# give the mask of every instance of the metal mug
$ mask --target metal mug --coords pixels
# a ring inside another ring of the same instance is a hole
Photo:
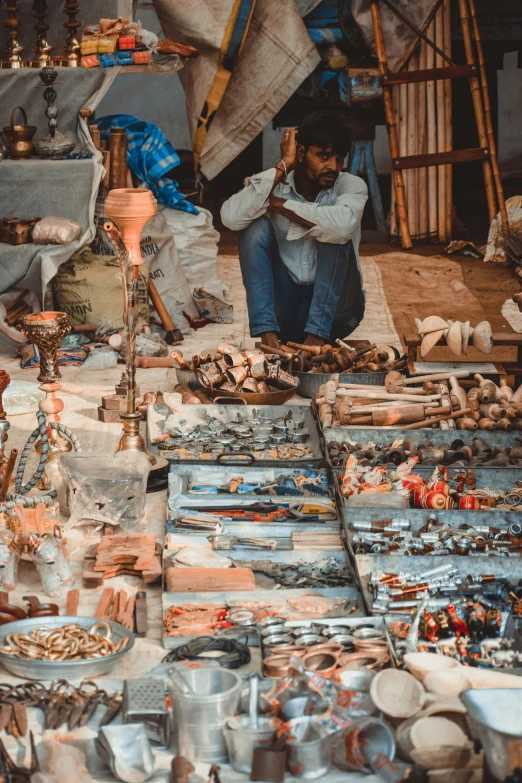
[[[229,367],[227,371],[226,376],[229,382],[237,385],[243,382],[247,377],[247,371],[246,367],[242,365]]]
[[[3,128],[3,132],[7,139],[7,151],[10,158],[15,159],[26,159],[30,158],[33,152],[34,148],[32,140],[37,130],[36,126],[27,125],[27,116],[25,110],[21,107],[14,107],[11,113],[10,125]],[[23,125],[14,125],[15,112],[21,111],[23,118]]]
[[[248,362],[250,369],[251,376],[257,380],[265,380],[267,377],[267,364],[265,356],[263,353],[255,353],[248,358]]]
[[[333,735],[324,733],[313,721],[311,717],[305,716],[289,720],[291,736],[287,743],[287,749],[288,753],[287,760],[288,769],[294,777],[301,779],[308,780],[319,778],[327,774],[331,767],[332,761],[332,749]]]

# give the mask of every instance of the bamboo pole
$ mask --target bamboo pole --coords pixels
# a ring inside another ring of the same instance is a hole
[[[453,169],[452,165],[445,165],[446,199],[446,238],[449,242],[452,237],[453,195]],[[453,146],[452,119],[452,81],[449,79],[444,81],[445,117],[445,129],[446,133],[445,144],[445,148],[448,152]],[[452,53],[451,40],[451,0],[444,0],[443,7],[443,21],[444,51],[450,58]]]
[[[383,96],[385,115],[388,132],[392,162],[393,181],[396,194],[398,218],[402,245],[405,249],[410,249],[412,245],[411,238],[409,233],[404,183],[401,171],[394,168],[393,161],[399,157],[399,147],[395,120],[390,87],[383,86]],[[371,5],[372,20],[374,30],[376,51],[381,76],[385,77],[388,71],[384,42],[384,38],[378,0],[372,0]]]
[[[419,236],[424,241],[428,236],[428,215],[427,192],[427,169],[424,167],[418,170],[418,200],[419,222],[418,226]],[[426,82],[419,82],[417,86],[418,136],[418,154],[425,154],[427,150],[426,123],[427,93]],[[419,50],[419,69],[424,70],[427,66],[427,44],[421,40]]]
[[[397,207],[395,193],[395,188],[393,184],[393,178],[392,180],[390,211],[390,235],[394,237],[399,237],[399,231],[397,215]],[[400,94],[399,85],[392,86],[392,100],[395,122],[399,122],[398,121]]]
[[[437,172],[438,194],[438,241],[443,243],[447,241],[446,226],[446,175],[444,166],[437,166]],[[437,152],[441,152],[445,151],[446,138],[445,99],[445,95],[444,80],[438,80],[436,84],[437,122]],[[443,27],[443,8],[441,5],[435,17],[435,39],[438,47],[440,48],[444,46]],[[445,63],[442,57],[436,52],[435,59],[436,68],[444,67]]]
[[[412,156],[417,154],[416,143],[416,83],[410,83],[404,86],[406,93],[406,110],[404,119],[405,123],[406,147],[406,156]],[[417,191],[416,187],[417,169],[409,169],[405,171],[407,198],[408,220],[411,237],[418,237],[417,202]],[[411,72],[418,69],[416,63],[416,52],[414,52],[410,58],[407,65],[407,70]]]
[[[437,228],[438,224],[437,219],[437,168],[432,166],[427,169],[428,185],[428,226],[429,236],[431,241],[436,241],[438,234]],[[436,115],[435,92],[435,81],[430,81],[426,83],[427,99],[427,143],[428,153],[432,154],[437,151],[436,138]],[[429,46],[427,46],[426,61],[428,69],[434,68],[435,60],[435,51]],[[427,32],[428,37],[432,40],[434,36],[435,25],[434,20],[430,25]]]
[[[470,77],[470,86],[477,126],[480,147],[484,148],[488,148],[488,141],[480,81],[478,77]],[[458,0],[459,6],[463,37],[467,63],[471,65],[476,65],[471,34],[469,14],[466,0]],[[496,215],[496,202],[491,161],[488,156],[483,162],[483,171],[488,209],[490,223]]]
[[[491,115],[491,109],[483,49],[476,13],[475,4],[474,0],[469,0],[469,5],[474,37],[476,42],[477,51],[485,113],[485,120],[491,159],[491,163],[501,218],[502,228],[506,234],[509,230],[509,224],[504,197],[503,188],[500,175]]]

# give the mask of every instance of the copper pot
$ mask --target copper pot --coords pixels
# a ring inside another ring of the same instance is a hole
[[[14,107],[11,113],[10,125],[3,128],[3,132],[7,139],[7,148],[8,154],[11,159],[26,159],[30,158],[33,152],[34,148],[32,140],[38,127],[28,125],[26,111],[21,107]],[[23,118],[24,125],[14,125],[14,118],[17,111],[21,111]]]

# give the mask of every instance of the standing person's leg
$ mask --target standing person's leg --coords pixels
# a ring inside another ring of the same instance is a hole
[[[253,221],[247,228],[239,232],[239,257],[243,281],[246,291],[251,337],[260,337],[272,344],[271,336],[280,335],[282,339],[296,339],[296,334],[303,335],[308,312],[312,286],[299,286],[291,278],[281,258],[273,226],[268,217],[263,216]],[[303,296],[302,287],[310,294],[308,300]]]
[[[317,267],[313,294],[305,330],[308,334],[328,340],[347,336],[356,328],[364,316],[365,300],[361,276],[352,242],[342,245],[317,242]]]

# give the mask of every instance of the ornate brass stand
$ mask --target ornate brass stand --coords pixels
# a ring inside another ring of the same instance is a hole
[[[136,339],[137,305],[137,286],[138,266],[135,265],[118,229],[111,221],[107,221],[103,227],[114,249],[120,264],[122,279],[122,286],[124,302],[124,318],[126,346],[127,412],[120,415],[123,421],[123,433],[117,451],[138,451],[146,454],[150,462],[154,467],[158,462],[157,458],[148,451],[140,431],[141,414],[136,410],[136,353],[135,349]]]
[[[8,32],[9,38],[5,51],[7,57],[7,61],[2,62],[2,68],[13,69],[18,69],[24,67],[24,63],[21,56],[23,51],[23,47],[18,40],[18,32],[20,25],[17,15],[17,0],[6,0],[6,9],[8,17],[5,21],[4,25]]]
[[[33,0],[33,16],[37,19],[37,23],[34,28],[35,32],[37,33],[37,37],[33,51],[35,54],[34,58],[29,65],[35,68],[42,68],[51,64],[51,53],[53,48],[46,39],[46,34],[49,29],[46,19],[48,12],[47,4],[46,0]]]
[[[58,381],[61,377],[57,362],[57,350],[62,341],[71,330],[67,315],[61,312],[49,311],[41,313],[27,315],[22,319],[20,330],[25,334],[29,341],[37,346],[40,356],[40,372],[38,376],[39,387],[47,396],[39,402],[39,407],[47,416],[48,421],[60,422],[59,414],[64,408],[64,402],[56,396],[56,392],[62,387]],[[56,459],[56,455],[72,450],[71,442],[62,437],[60,433],[56,430],[49,428],[49,458],[46,468],[46,474],[51,462]],[[44,483],[45,473],[39,485],[39,489],[51,489],[48,475]]]
[[[61,63],[62,66],[69,67],[79,67],[81,59],[80,43],[77,38],[76,31],[82,25],[76,18],[80,8],[79,3],[74,0],[66,0],[64,8],[64,13],[68,15],[68,20],[64,25],[68,32],[67,39],[63,49],[65,55]]]

